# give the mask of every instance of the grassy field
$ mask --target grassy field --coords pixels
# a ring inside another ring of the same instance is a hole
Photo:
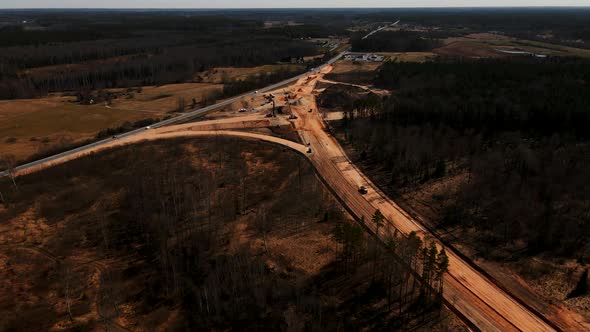
[[[199,73],[195,77],[195,81],[207,83],[215,83],[217,84],[235,80],[243,80],[251,76],[256,76],[274,73],[281,70],[292,71],[296,71],[304,68],[304,66],[300,64],[269,64],[271,65],[266,65],[254,67],[245,67],[241,68],[231,67],[221,67],[215,68]]]
[[[436,54],[429,52],[377,52],[376,54],[384,56],[386,60],[404,62],[424,62],[433,58],[436,57]]]
[[[441,55],[475,57],[504,57],[509,55],[499,52],[496,50],[517,51],[522,51],[551,56],[569,56],[590,57],[590,50],[540,42],[527,40],[523,40],[502,35],[487,33],[478,33],[476,34],[471,34],[461,37],[454,37],[444,40],[444,46],[434,50],[434,53]]]
[[[325,75],[326,79],[340,82],[367,85],[371,85],[376,71],[382,64],[382,62],[358,62],[347,60],[340,60],[333,64],[333,69],[329,74]]]
[[[188,106],[194,97],[198,102],[203,97],[211,93],[222,89],[222,85],[216,84],[194,83],[168,85],[157,87],[144,87],[141,93],[133,92],[133,98],[127,97],[120,97],[114,100],[109,108],[102,103],[93,105],[81,105],[75,102],[75,97],[52,96],[36,99],[0,101],[0,150],[3,155],[12,155],[17,160],[21,160],[43,150],[80,141],[94,137],[99,132],[107,128],[119,126],[126,122],[132,122],[148,118],[162,118],[170,111],[176,108],[178,98],[183,96]]]

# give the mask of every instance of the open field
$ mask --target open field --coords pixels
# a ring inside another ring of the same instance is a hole
[[[433,52],[440,55],[451,56],[461,56],[477,58],[484,57],[506,57],[510,55],[496,50],[513,51],[521,51],[550,56],[571,56],[590,57],[590,50],[540,42],[534,41],[523,40],[507,36],[489,33],[476,33],[467,35],[463,37],[452,37],[444,40],[444,46],[436,49]]]
[[[201,83],[187,83],[185,84],[174,84],[155,87],[143,87],[141,93],[131,91],[132,99],[123,96],[113,100],[112,105],[108,108],[103,103],[92,105],[81,105],[75,102],[75,97],[50,96],[36,99],[21,99],[0,101],[0,150],[5,154],[13,155],[17,160],[23,159],[39,151],[59,145],[77,142],[94,137],[100,131],[108,128],[117,127],[126,122],[132,122],[148,118],[162,118],[170,111],[176,108],[178,98],[183,98],[189,106],[193,97],[199,102],[205,97],[222,89],[222,85]],[[115,93],[125,91],[124,89],[114,89]]]
[[[384,56],[384,62],[367,62],[347,60],[340,60],[334,63],[332,71],[326,75],[326,79],[336,81],[354,84],[361,84],[369,86],[371,85],[376,71],[382,66],[385,61],[412,62],[417,62],[421,63],[437,57],[437,54],[430,52],[368,52]]]
[[[349,60],[340,60],[333,64],[333,70],[324,77],[329,80],[340,82],[355,84],[371,85],[376,71],[383,63],[381,62],[356,62]]]
[[[422,62],[427,61],[436,57],[437,55],[431,52],[371,52],[373,53],[384,56],[386,60],[392,61],[407,62]]]
[[[182,83],[178,84],[170,84],[159,86],[152,86],[142,87],[142,93],[132,92],[133,98],[120,97],[114,100],[111,106],[114,109],[151,112],[162,114],[177,109],[178,98],[183,98],[187,106],[191,104],[193,97],[197,103],[202,103],[204,99],[209,98],[217,93],[221,92],[223,88],[223,84],[199,83]],[[117,91],[122,92],[126,89],[114,89],[110,91]]]
[[[380,62],[356,62],[349,60],[339,60],[333,65],[333,69],[329,74],[339,74],[348,73],[356,71],[374,71],[379,68],[383,64]]]
[[[302,70],[306,67],[301,64],[270,64],[266,65],[253,67],[219,67],[200,72],[196,74],[194,80],[195,82],[212,83],[218,84],[236,80],[244,80],[251,76],[268,75],[282,70],[287,71],[294,71]],[[312,56],[307,58],[312,59],[318,56]]]

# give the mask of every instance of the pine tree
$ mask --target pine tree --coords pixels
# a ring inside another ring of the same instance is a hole
[[[436,267],[438,283],[438,292],[440,296],[442,296],[443,288],[443,279],[444,273],[448,272],[449,261],[448,257],[444,248],[442,248],[436,259]]]
[[[376,223],[377,229],[376,234],[379,235],[379,230],[382,225],[383,225],[384,219],[385,219],[383,215],[380,211],[381,210],[377,209],[374,214],[372,218],[372,221],[375,225]]]

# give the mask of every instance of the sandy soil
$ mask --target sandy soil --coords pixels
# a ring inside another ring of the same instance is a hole
[[[362,71],[374,71],[382,65],[382,62],[359,62],[355,63],[354,61],[348,60],[341,60],[336,62],[333,66],[333,69],[329,72],[332,74],[336,74],[347,73],[361,70]]]

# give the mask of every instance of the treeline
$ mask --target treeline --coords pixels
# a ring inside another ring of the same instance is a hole
[[[441,212],[440,226],[458,225],[477,228],[477,241],[495,250],[482,250],[487,255],[500,255],[498,251],[534,253],[544,251],[559,255],[578,257],[588,254],[585,242],[590,238],[588,192],[577,184],[587,182],[590,176],[590,149],[586,124],[590,123],[590,112],[586,106],[590,101],[590,88],[587,84],[590,72],[590,65],[584,60],[545,60],[518,59],[497,61],[414,63],[385,63],[378,75],[376,85],[393,91],[392,97],[381,99],[370,95],[352,102],[340,126],[344,139],[354,147],[360,159],[375,172],[377,166],[380,180],[384,181],[393,195],[427,184],[432,180],[450,176],[463,176],[458,193],[451,199],[453,203]]]
[[[361,35],[357,35],[351,42],[353,51],[364,52],[378,51],[383,52],[426,52],[442,45],[439,39],[430,34],[410,31],[380,31],[363,40]]]
[[[370,264],[371,275],[370,290],[384,295],[389,309],[397,307],[398,316],[402,321],[414,314],[412,307],[419,308],[417,312],[423,314],[433,309],[439,309],[443,302],[444,276],[448,270],[449,262],[445,249],[438,250],[434,243],[425,243],[413,232],[406,236],[402,236],[396,231],[392,233],[386,230],[379,232],[381,228],[388,226],[384,217],[378,209],[368,223],[374,224],[377,228],[377,233],[387,240],[384,244],[364,236],[364,231],[359,225],[348,222],[341,222],[334,228],[334,235],[337,241],[342,244],[340,262],[345,274],[352,274],[357,273],[363,261]]]
[[[272,63],[289,56],[303,56],[313,54],[316,47],[310,44],[286,39],[268,38],[258,38],[232,42],[219,43],[214,46],[179,46],[169,47],[151,54],[134,55],[113,61],[98,62],[96,67],[87,63],[72,67],[65,66],[44,70],[33,70],[17,78],[9,78],[0,81],[0,99],[33,97],[56,91],[109,88],[148,85],[154,85],[183,82],[191,79],[195,73],[216,66],[251,66]]]
[[[46,18],[35,23],[42,26],[38,32],[11,27],[0,30],[0,34],[10,34],[27,36],[21,44],[8,43],[9,47],[0,47],[0,99],[38,97],[49,92],[165,84],[183,82],[192,79],[195,73],[217,66],[230,66],[243,67],[274,63],[284,58],[314,55],[318,50],[313,44],[294,38],[290,30],[301,30],[301,28],[270,30],[264,29],[261,22],[250,19],[240,19],[217,16],[203,16],[195,17],[123,14],[119,13],[115,17],[121,17],[122,21],[114,21],[103,16],[89,16],[89,22],[77,24],[81,17],[67,16],[62,24]],[[72,38],[64,37],[72,31]],[[307,35],[304,28],[300,36]]]
[[[114,38],[113,34],[108,34],[98,30],[82,29],[58,30],[48,30],[42,27],[29,30],[22,27],[14,26],[6,26],[0,28],[0,47],[4,47],[28,45],[38,46],[46,44],[58,42],[61,43],[67,43],[110,38]],[[127,35],[120,34],[121,37]]]

